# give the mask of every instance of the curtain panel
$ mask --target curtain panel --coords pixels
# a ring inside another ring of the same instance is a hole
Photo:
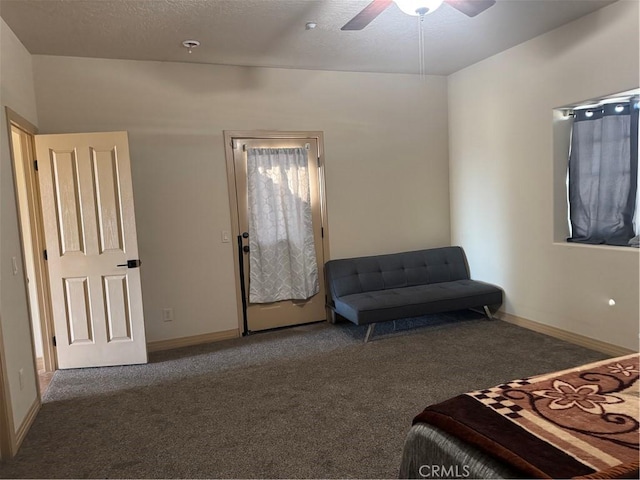
[[[571,236],[567,241],[591,244],[628,245],[631,239],[635,236],[633,220],[635,210],[638,178],[638,116],[637,99],[621,103],[611,103],[592,108],[575,110],[568,170],[568,184]]]
[[[303,148],[257,148],[248,150],[249,245],[250,249],[249,302],[254,303],[267,303],[285,300],[305,300],[319,292],[318,270],[313,232],[308,163],[308,152]]]

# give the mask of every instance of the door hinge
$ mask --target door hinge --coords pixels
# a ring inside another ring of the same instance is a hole
[[[36,160],[34,160],[34,167],[35,171],[38,171],[38,161]]]
[[[45,250],[44,248],[43,253],[44,260],[48,260],[48,254],[46,248]]]
[[[56,336],[53,336],[52,338],[53,346],[56,347],[57,347]]]
[[[321,165],[320,157],[318,155],[317,160],[317,166],[320,167]]]
[[[325,228],[321,227],[321,237],[324,238],[324,229]]]

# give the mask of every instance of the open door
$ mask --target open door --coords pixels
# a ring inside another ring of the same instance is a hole
[[[147,359],[136,229],[127,132],[35,135],[38,174],[41,197],[58,365],[60,369],[146,363]]]

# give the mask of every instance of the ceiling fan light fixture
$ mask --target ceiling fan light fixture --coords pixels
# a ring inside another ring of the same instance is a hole
[[[431,13],[441,6],[444,0],[394,0],[394,2],[403,13],[414,16],[418,16]]]

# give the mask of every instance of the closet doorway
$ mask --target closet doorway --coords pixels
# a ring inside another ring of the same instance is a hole
[[[224,131],[231,211],[233,248],[235,259],[239,317],[242,321],[241,330],[244,334],[262,330],[322,321],[327,318],[324,272],[324,262],[329,258],[327,219],[324,180],[323,132],[239,131]],[[284,217],[268,226],[263,222],[282,203],[286,212],[275,214]],[[263,290],[278,290],[279,295],[271,296]],[[273,198],[274,191],[282,192],[283,198]],[[280,294],[281,290],[297,290],[292,294]],[[272,227],[274,231],[267,234],[264,229]],[[270,288],[282,282],[283,288]],[[299,273],[294,265],[302,265]]]

